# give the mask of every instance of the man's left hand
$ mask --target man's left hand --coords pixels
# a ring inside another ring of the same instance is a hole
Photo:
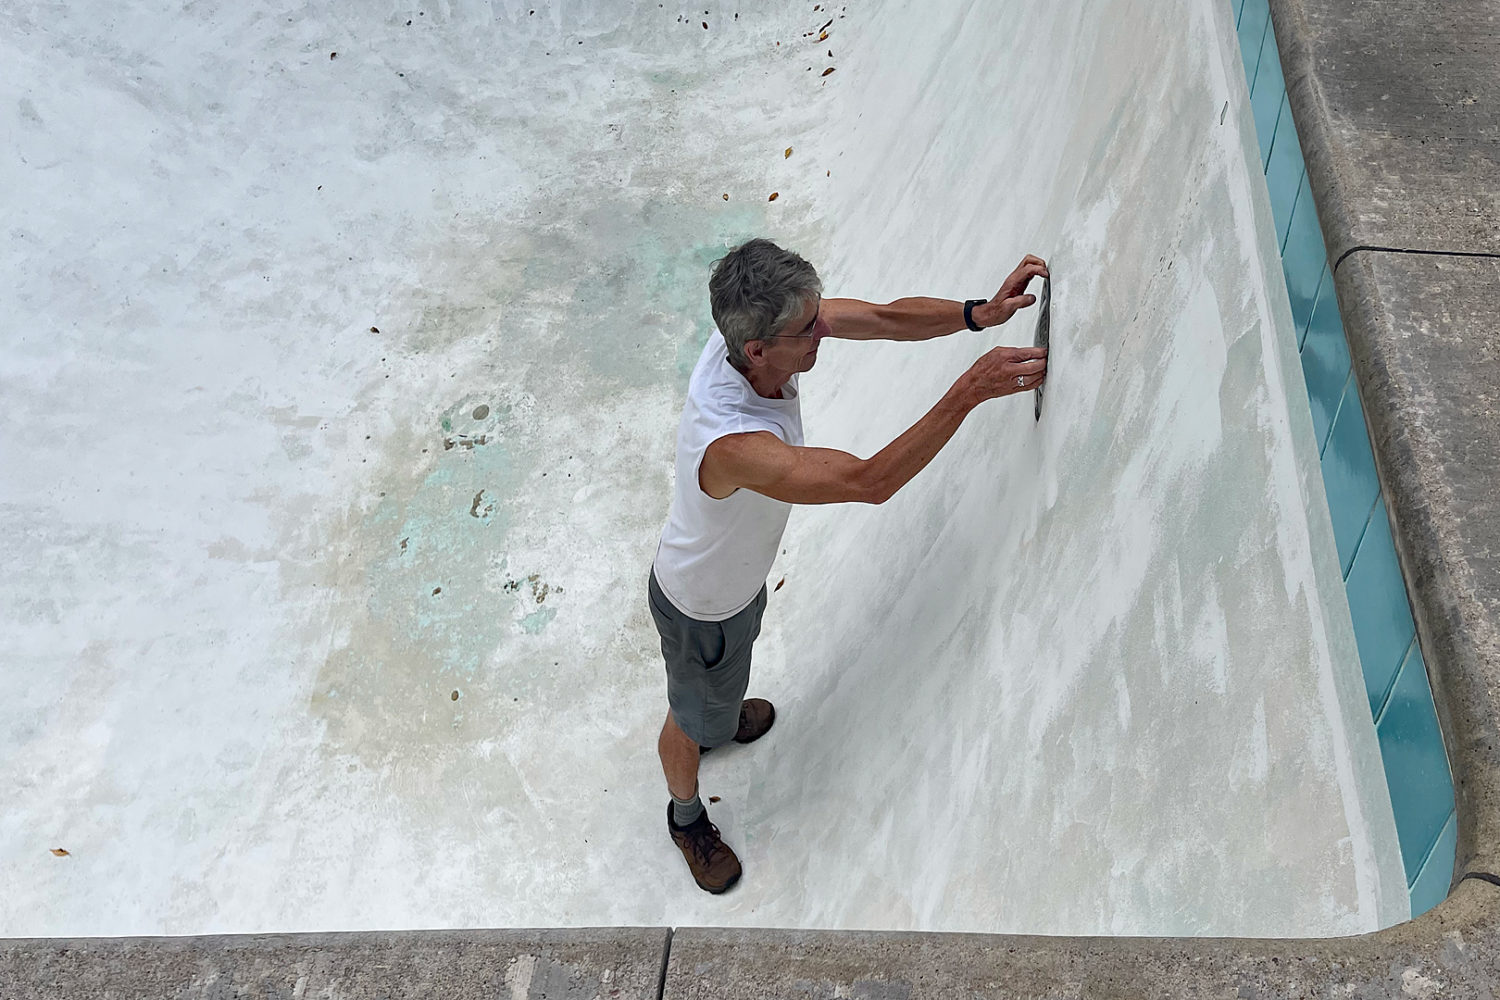
[[[1036,296],[1026,293],[1027,286],[1033,277],[1050,277],[1045,261],[1039,257],[1028,254],[1021,263],[1005,280],[993,298],[983,305],[975,306],[972,312],[975,320],[982,327],[998,326],[1010,319],[1018,310],[1032,305],[1037,301]]]

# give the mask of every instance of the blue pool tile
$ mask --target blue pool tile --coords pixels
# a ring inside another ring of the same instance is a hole
[[[1317,297],[1302,348],[1301,359],[1312,411],[1314,427],[1320,452],[1324,449],[1350,373],[1350,355],[1341,322],[1335,290],[1331,278],[1324,280]]]
[[[1420,652],[1413,641],[1415,632],[1403,579],[1382,500],[1372,511],[1346,582],[1347,594],[1371,715],[1379,721],[1383,709],[1390,704],[1393,681],[1405,660],[1420,659]]]
[[[1269,191],[1278,247],[1285,244],[1296,196],[1305,172],[1302,156],[1295,127],[1284,95],[1266,171],[1266,180]]]
[[[1252,111],[1260,153],[1260,166],[1265,170],[1270,156],[1279,116],[1284,113],[1282,107],[1286,96],[1281,67],[1275,44],[1273,31],[1268,28],[1265,33],[1265,41],[1259,57],[1259,71],[1252,79],[1251,96]]]
[[[1237,35],[1248,82],[1253,83],[1264,37],[1268,34],[1269,14],[1268,0],[1244,0],[1244,5],[1238,22]]]
[[[1315,202],[1311,191],[1308,176],[1304,170],[1295,196],[1288,236],[1282,246],[1282,256],[1288,267],[1308,275],[1305,284],[1307,294],[1303,319],[1311,312],[1312,300],[1319,274],[1327,259]]]
[[[1450,811],[1438,838],[1410,888],[1411,916],[1417,917],[1442,901],[1448,894],[1453,874],[1456,846],[1456,813]]]
[[[1414,883],[1429,852],[1454,808],[1453,788],[1423,661],[1419,649],[1403,666],[1377,730],[1386,777],[1389,786],[1404,866],[1409,883]]]
[[[1335,293],[1331,285],[1331,278],[1327,262],[1325,257],[1314,285],[1314,293],[1313,306],[1315,307],[1323,293],[1325,284],[1329,285],[1328,294],[1333,297]],[[1305,347],[1312,320],[1314,309],[1310,308],[1307,317],[1297,326],[1297,340],[1299,353]],[[1336,309],[1336,300],[1332,307]]]
[[[1268,17],[1255,60],[1256,68],[1254,74],[1250,79],[1252,93],[1262,88],[1268,88],[1274,92],[1284,91],[1285,87],[1275,35],[1274,25]]]
[[[1305,173],[1294,206],[1286,245],[1283,249],[1283,269],[1287,284],[1294,324],[1300,340],[1311,316],[1321,276],[1326,259],[1316,213]]]
[[[1322,456],[1322,471],[1342,570],[1347,578],[1379,488],[1375,465],[1355,384],[1351,378],[1346,384],[1339,409]]]

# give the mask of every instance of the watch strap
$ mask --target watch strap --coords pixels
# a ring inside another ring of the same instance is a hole
[[[988,299],[971,299],[964,302],[964,318],[965,324],[970,331],[981,331],[983,328],[974,322],[972,314],[973,308],[978,305],[986,304]]]

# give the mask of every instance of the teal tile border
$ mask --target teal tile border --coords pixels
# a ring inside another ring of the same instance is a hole
[[[1456,815],[1450,770],[1369,439],[1300,144],[1287,95],[1268,0],[1230,0],[1234,10],[1239,45],[1249,86],[1262,172],[1265,176],[1309,399],[1334,531],[1372,717],[1375,721],[1415,918],[1446,898],[1453,872],[1456,844]]]
[[[1399,672],[1411,661],[1422,662],[1419,649],[1413,645],[1415,626],[1408,604],[1384,503],[1379,499],[1368,513],[1363,536],[1346,580],[1346,589],[1372,717],[1379,721]],[[1393,801],[1398,790],[1392,787]]]
[[[1446,897],[1453,874],[1457,833],[1456,811],[1450,810],[1443,827],[1430,852],[1424,860],[1417,876],[1410,886],[1411,908],[1414,914],[1426,912]]]
[[[1409,885],[1414,885],[1424,868],[1434,863],[1432,855],[1449,815],[1454,811],[1454,793],[1421,651],[1415,648],[1398,673],[1376,726],[1383,760],[1395,812],[1402,856]]]

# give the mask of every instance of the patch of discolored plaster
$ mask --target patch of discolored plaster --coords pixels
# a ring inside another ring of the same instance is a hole
[[[557,612],[555,608],[543,608],[528,615],[520,621],[519,626],[523,632],[534,635],[542,631],[556,616]]]
[[[424,432],[397,433],[385,443],[385,459],[376,473],[385,488],[371,510],[348,510],[323,529],[322,548],[337,560],[310,568],[308,583],[332,589],[332,647],[314,683],[309,707],[326,725],[325,750],[365,758],[367,765],[385,761],[401,746],[431,738],[433,728],[460,725],[458,713],[438,703],[458,679],[470,695],[482,695],[493,683],[479,669],[509,629],[510,621],[488,609],[495,601],[485,581],[492,566],[502,562],[524,469],[505,442],[521,435],[513,420],[517,400],[497,394],[489,404],[466,397],[454,403]],[[464,433],[494,436],[480,448],[443,448],[460,414]],[[472,419],[481,406],[488,408],[480,421]],[[413,469],[411,455],[422,460]]]
[[[481,343],[480,362],[491,370],[543,376],[564,371],[602,383],[647,388],[666,377],[684,384],[712,328],[706,285],[711,263],[734,244],[772,228],[762,207],[654,199],[635,201],[630,191],[605,192],[604,203],[579,209],[577,193],[540,198],[514,216],[471,221],[462,233],[451,234],[434,251],[445,273],[411,292],[412,322],[396,330],[400,352],[438,354],[465,343]]]
[[[429,371],[441,369],[457,390],[428,427],[389,437],[369,474],[384,492],[374,510],[330,525],[328,550],[345,552],[330,630],[337,638],[313,690],[312,709],[327,722],[327,750],[388,762],[407,741],[432,738],[435,728],[453,726],[451,700],[433,712],[460,678],[468,706],[524,704],[524,691],[547,681],[540,665],[595,656],[597,640],[569,629],[557,634],[575,597],[559,566],[620,577],[598,584],[599,593],[617,593],[632,567],[619,566],[620,538],[648,545],[665,510],[620,509],[619,498],[662,495],[670,462],[646,462],[635,440],[643,411],[672,413],[713,326],[706,294],[710,264],[731,246],[753,235],[769,235],[816,261],[827,241],[808,200],[769,208],[760,199],[724,202],[721,190],[761,184],[750,162],[699,163],[679,147],[728,124],[696,120],[689,129],[676,105],[692,82],[666,69],[650,78],[657,100],[601,110],[607,128],[582,116],[533,116],[523,111],[489,124],[513,149],[570,148],[568,171],[552,171],[523,198],[489,214],[462,211],[417,254],[424,272],[380,311],[383,352]],[[530,579],[521,591],[506,586],[516,574]]]

